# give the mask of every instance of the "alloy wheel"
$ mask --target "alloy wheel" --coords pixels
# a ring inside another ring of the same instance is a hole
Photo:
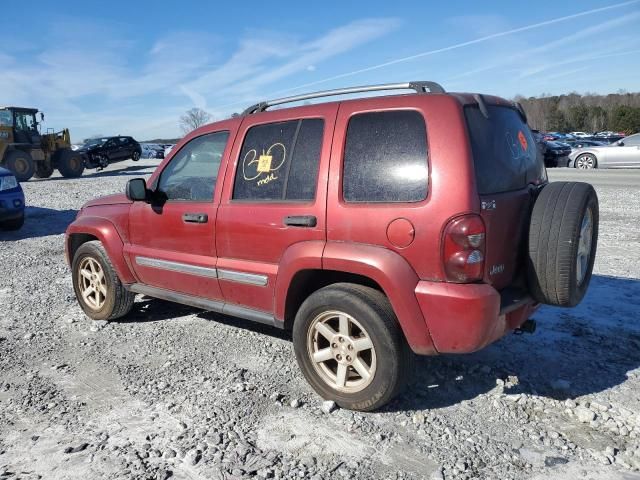
[[[361,391],[371,383],[375,375],[377,364],[376,352],[370,336],[361,323],[350,315],[339,311],[328,311],[320,314],[311,322],[307,336],[307,352],[317,373],[326,384],[337,391],[348,393],[353,393]]]
[[[576,272],[578,285],[582,284],[586,276],[591,255],[593,231],[593,215],[590,208],[587,208],[581,224],[576,263]]]
[[[79,273],[78,277],[79,289],[83,300],[87,306],[93,310],[99,310],[103,307],[106,300],[107,292],[106,278],[102,267],[98,261],[90,257],[86,257],[81,262],[79,266]]]

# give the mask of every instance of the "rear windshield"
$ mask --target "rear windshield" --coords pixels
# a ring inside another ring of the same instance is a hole
[[[478,192],[482,195],[518,190],[526,187],[530,183],[539,183],[547,178],[542,156],[538,154],[538,150],[530,129],[516,110],[508,107],[487,105],[489,119],[485,117],[477,106],[468,106],[464,109],[472,148]]]

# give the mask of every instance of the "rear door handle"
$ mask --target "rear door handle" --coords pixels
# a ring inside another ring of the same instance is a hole
[[[187,223],[207,223],[208,221],[208,215],[204,213],[185,213],[182,217],[183,221]]]
[[[307,227],[311,228],[317,226],[317,218],[312,215],[302,215],[300,216],[286,216],[284,219],[284,225],[288,226],[303,227]]]

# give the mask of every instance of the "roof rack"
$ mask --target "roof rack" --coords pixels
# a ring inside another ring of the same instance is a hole
[[[440,84],[430,81],[412,81],[414,82],[384,84],[354,87],[330,90],[298,95],[260,102],[251,106],[244,111],[241,115],[248,115],[261,112],[272,106],[278,105],[311,99],[331,96],[381,91],[409,89],[414,90],[419,93],[446,93],[444,89]]]

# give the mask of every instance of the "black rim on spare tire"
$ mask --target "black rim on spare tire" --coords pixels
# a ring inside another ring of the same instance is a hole
[[[579,182],[554,182],[545,186],[535,202],[531,217],[528,254],[529,258],[527,275],[530,293],[535,300],[541,303],[559,306],[571,307],[577,305],[585,295],[591,278],[597,245],[599,212],[596,192],[590,184]]]

